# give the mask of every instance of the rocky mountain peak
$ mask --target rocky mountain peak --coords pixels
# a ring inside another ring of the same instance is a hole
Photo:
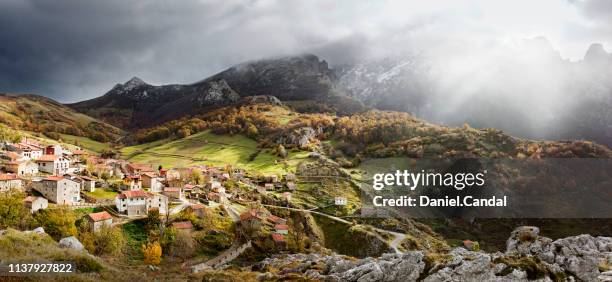
[[[589,47],[584,57],[584,61],[589,63],[594,62],[601,62],[609,59],[609,55],[605,50],[602,44],[600,43],[594,43],[589,46]]]

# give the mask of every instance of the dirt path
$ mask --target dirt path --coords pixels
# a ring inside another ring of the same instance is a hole
[[[389,247],[397,253],[402,253],[399,248],[402,242],[406,237],[406,235],[401,233],[396,232],[382,229],[374,227],[372,227],[375,231],[382,233],[386,233],[391,235],[395,238],[389,242]],[[314,211],[315,210],[301,209],[293,208],[280,206],[270,205],[262,205],[268,207],[278,208],[290,210],[294,211],[303,212],[320,215],[326,217],[335,221],[350,225],[353,223],[341,218],[320,212]],[[382,237],[379,238],[385,241]]]

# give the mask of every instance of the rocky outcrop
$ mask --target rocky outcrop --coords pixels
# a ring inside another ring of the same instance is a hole
[[[84,250],[84,246],[82,244],[76,237],[72,236],[61,239],[57,245],[61,248],[65,248],[72,249],[80,251]]]
[[[456,248],[448,253],[425,253],[421,251],[414,251],[401,254],[385,254],[377,258],[356,259],[335,254],[325,256],[317,254],[297,254],[268,258],[253,266],[253,271],[265,272],[260,277],[268,279],[288,277],[295,274],[319,281],[428,281],[432,282],[437,281],[612,281],[612,272],[606,271],[605,266],[612,264],[612,237],[595,237],[588,235],[582,235],[553,240],[539,235],[539,227],[525,226],[515,229],[508,240],[506,252],[487,253],[480,251],[470,251],[463,248]],[[272,270],[281,270],[273,274]]]
[[[301,148],[306,148],[312,141],[316,140],[317,135],[324,131],[321,127],[316,130],[311,127],[302,127],[297,129],[293,130],[282,135],[277,141],[277,143],[282,144],[286,144],[299,146]]]
[[[535,227],[524,226],[514,230],[507,242],[506,254],[517,254],[535,257],[555,267],[561,268],[566,272],[577,277],[582,280],[589,281],[595,281],[600,274],[599,266],[612,264],[612,237],[596,237],[586,234],[559,239],[554,241],[549,238],[539,236],[539,229]]]

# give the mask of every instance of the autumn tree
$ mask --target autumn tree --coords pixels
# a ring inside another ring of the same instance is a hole
[[[9,191],[0,193],[0,229],[11,227],[25,228],[28,223],[32,218],[29,211],[24,207],[23,200],[25,196],[22,192],[14,190]]]
[[[77,236],[77,229],[75,225],[76,217],[75,213],[67,207],[59,205],[55,208],[51,208],[39,211],[35,217],[38,222],[42,225],[45,230],[45,232],[55,239],[59,239],[71,236]]]
[[[141,248],[144,258],[144,263],[150,265],[159,265],[161,262],[162,249],[160,245],[157,241],[153,242],[150,242],[145,245],[143,244]]]

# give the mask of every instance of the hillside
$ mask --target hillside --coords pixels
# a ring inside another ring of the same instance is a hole
[[[253,96],[273,96],[283,101],[298,101],[307,100],[324,101],[333,95],[332,91],[334,77],[326,62],[313,55],[296,56],[248,62],[238,65],[198,82],[187,85],[168,85],[156,86],[148,84],[136,77],[122,84],[118,84],[102,96],[97,98],[68,105],[75,110],[100,119],[122,128],[131,129],[137,129],[154,125],[174,119],[199,113],[214,108],[240,103],[244,97]]]
[[[156,127],[137,131],[128,142],[146,143],[167,138],[179,138],[208,130],[217,134],[242,134],[257,140],[262,147],[274,149],[280,143],[286,148],[298,148],[304,150],[314,150],[342,160],[350,166],[350,162],[359,162],[363,157],[376,158],[399,157],[424,158],[459,157],[518,158],[607,158],[612,156],[611,151],[606,147],[590,141],[537,141],[513,137],[499,130],[490,128],[480,129],[473,128],[466,124],[462,127],[448,127],[429,123],[402,112],[371,111],[345,116],[339,116],[331,114],[320,114],[298,113],[286,107],[264,104],[220,108],[186,119],[175,120]]]
[[[44,133],[48,135],[52,135],[56,133],[85,137],[102,142],[114,141],[123,134],[122,130],[91,117],[77,112],[59,103],[48,98],[36,95],[16,94],[12,94],[0,93],[0,123],[16,129]],[[59,138],[59,135],[54,135],[53,138]]]

